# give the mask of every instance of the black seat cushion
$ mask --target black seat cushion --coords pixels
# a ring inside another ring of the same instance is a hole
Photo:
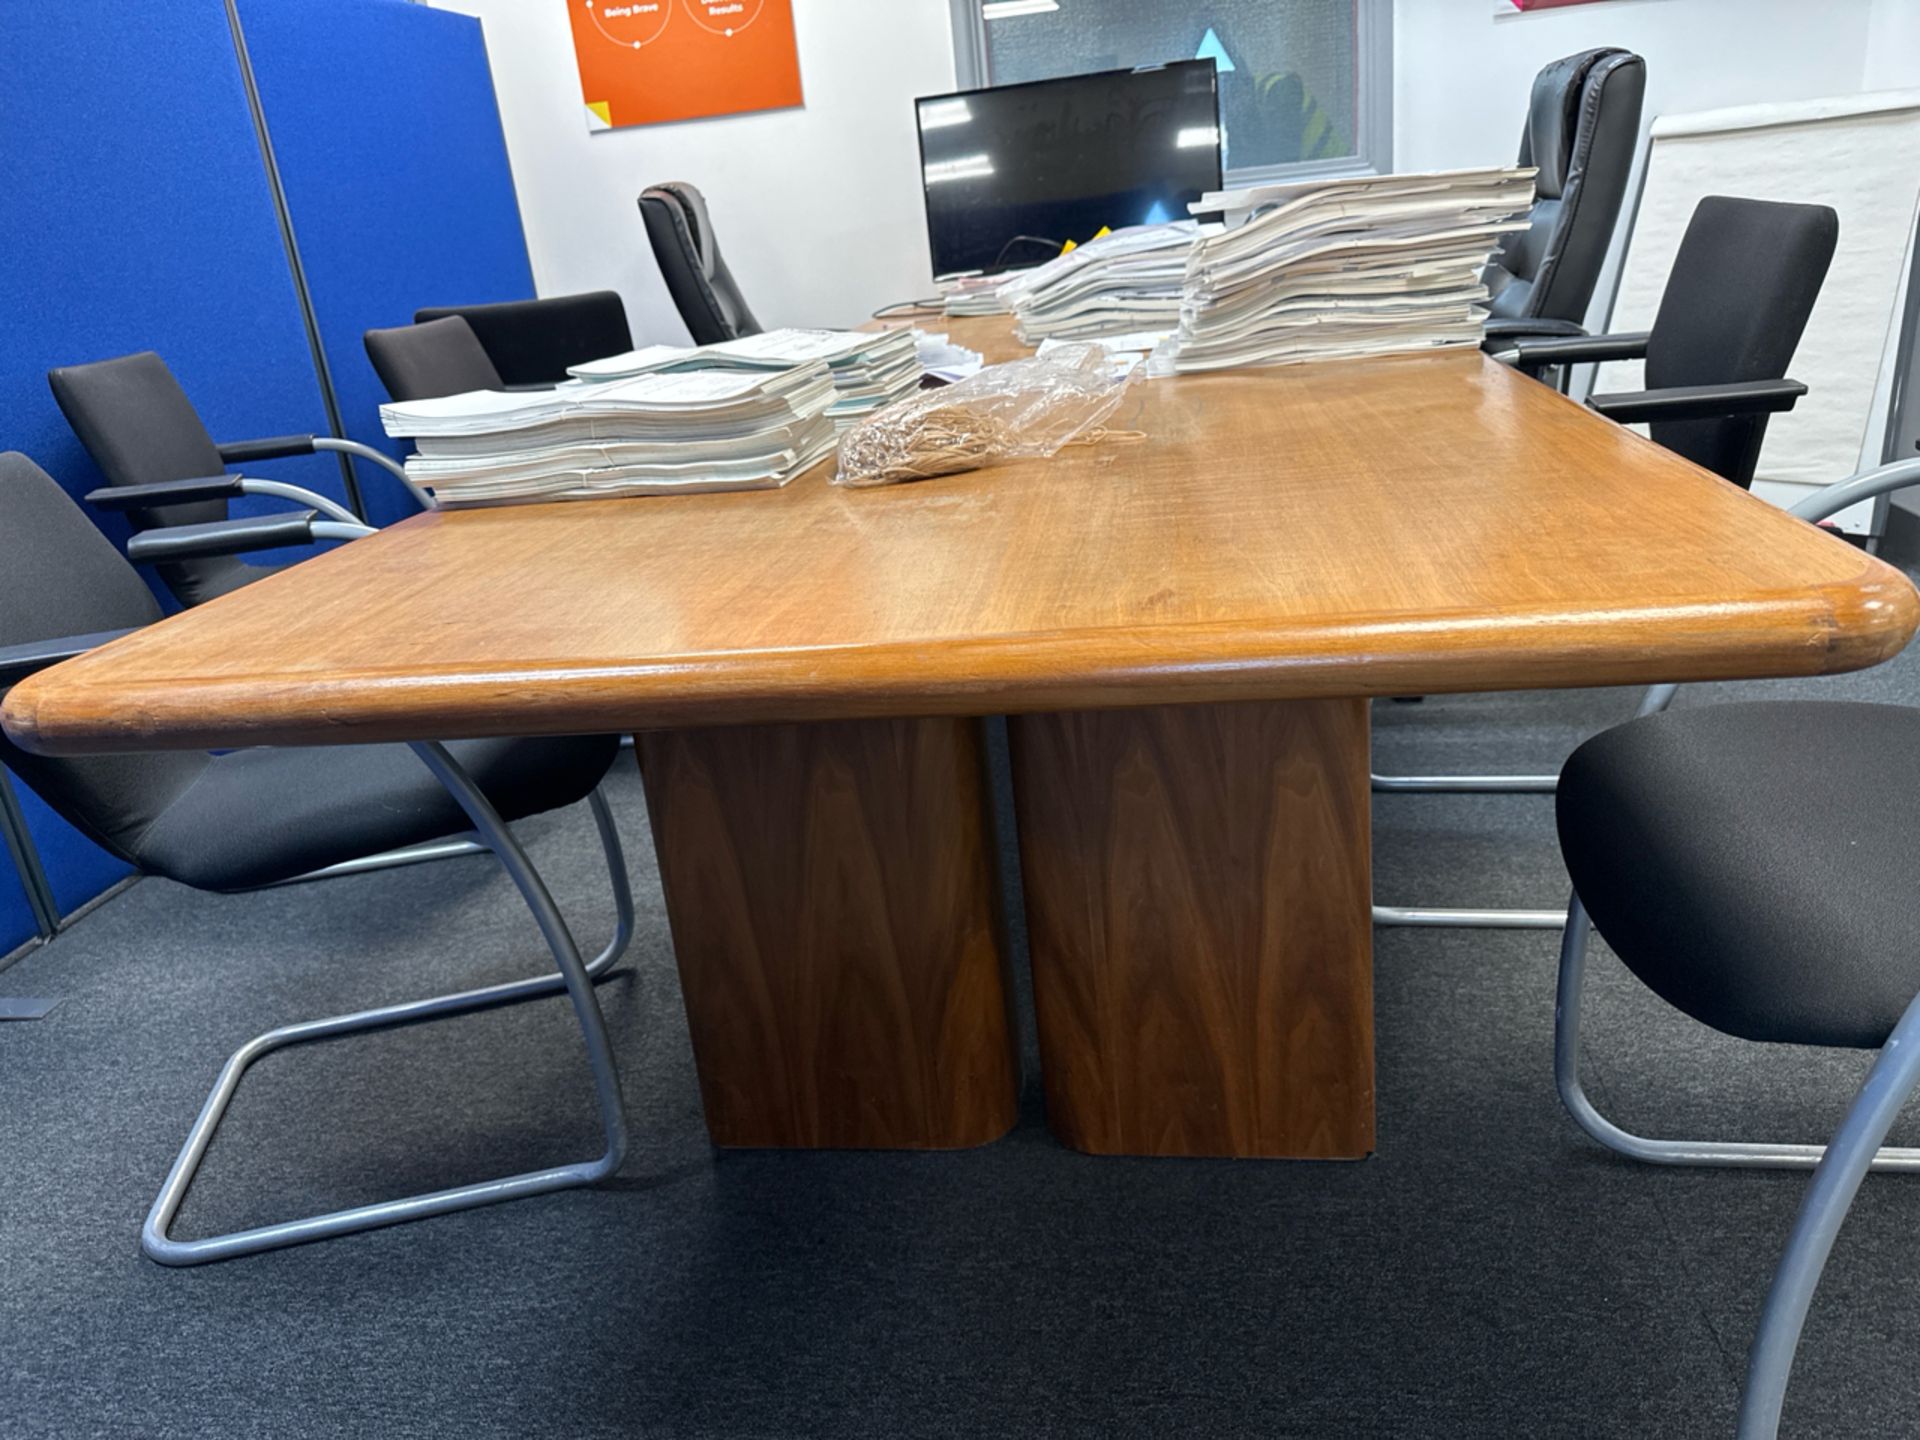
[[[414,753],[403,744],[294,749],[251,749],[220,755],[140,833],[120,842],[140,868],[203,889],[235,892],[289,879],[338,862],[462,833],[472,828],[464,813]],[[616,736],[461,741],[447,746],[507,822],[573,804],[587,796],[605,775],[619,750]]]
[[[1716,706],[1644,718],[1604,733],[1576,750],[1563,769],[1556,806],[1562,848],[1578,893],[1603,937],[1642,981],[1677,1008],[1721,1031],[1753,1040],[1879,1048],[1920,988],[1920,851],[1920,709],[1856,703],[1783,701]]]

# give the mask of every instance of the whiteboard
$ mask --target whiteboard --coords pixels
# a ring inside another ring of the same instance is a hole
[[[1661,117],[1653,124],[1640,205],[1608,330],[1626,333],[1650,328],[1687,223],[1701,198],[1718,195],[1830,205],[1840,216],[1838,248],[1829,274],[1788,374],[1811,388],[1794,413],[1773,416],[1756,475],[1755,492],[1784,505],[1882,459],[1886,406],[1898,345],[1898,317],[1920,193],[1920,89]],[[1638,361],[1603,365],[1594,388],[1603,392],[1643,388]],[[1865,530],[1871,511],[1864,505],[1840,518],[1845,529]]]

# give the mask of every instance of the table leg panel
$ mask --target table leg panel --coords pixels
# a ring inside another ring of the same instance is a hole
[[[709,1131],[721,1147],[952,1148],[984,1143],[1006,1133],[1017,1115],[1017,1079],[995,893],[983,744],[978,721],[940,719],[745,726],[642,734],[637,741]]]
[[[1369,1154],[1374,1138],[1367,712],[1362,700],[1319,700],[1202,705],[1026,716],[1010,723],[1026,901],[1049,1124],[1065,1142],[1091,1153],[1338,1158]]]

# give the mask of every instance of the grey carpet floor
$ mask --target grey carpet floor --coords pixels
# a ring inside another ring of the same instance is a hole
[[[1386,930],[1378,941],[1379,1141],[1374,1159],[1329,1165],[1086,1159],[1047,1134],[1029,1022],[1022,1122],[1002,1143],[951,1155],[714,1153],[706,1142],[637,779],[626,756],[612,786],[642,907],[632,961],[601,993],[623,1065],[634,1143],[623,1173],[606,1185],[186,1272],[151,1265],[135,1249],[142,1215],[224,1056],[270,1026],[531,972],[538,941],[504,880],[481,858],[229,899],[144,881],[0,975],[0,993],[62,996],[48,1020],[0,1026],[0,1436],[1689,1436],[1730,1434],[1742,1359],[1802,1176],[1651,1170],[1613,1158],[1573,1130],[1552,1092],[1553,935]],[[271,1056],[245,1083],[180,1219],[197,1235],[595,1153],[585,1068],[561,1002]],[[1643,992],[1603,950],[1591,976],[1590,1091],[1623,1121],[1657,1132],[1821,1139],[1865,1070],[1863,1057],[1747,1046],[1701,1030]],[[1786,1434],[1908,1436],[1920,1390],[1920,1178],[1870,1178],[1821,1289],[1789,1400]],[[1558,906],[1566,894],[1546,798],[1399,798],[1377,806],[1377,888],[1384,901]],[[1552,769],[1577,740],[1629,714],[1632,694],[1600,692],[1461,697],[1376,707],[1378,768]],[[579,810],[525,828],[585,945],[612,920],[589,818]],[[1838,681],[1690,690],[1687,705],[1761,692],[1920,701],[1919,656]]]

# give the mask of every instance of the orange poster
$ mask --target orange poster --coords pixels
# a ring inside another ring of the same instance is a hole
[[[606,129],[801,105],[803,101],[791,0],[567,0],[589,127]]]

